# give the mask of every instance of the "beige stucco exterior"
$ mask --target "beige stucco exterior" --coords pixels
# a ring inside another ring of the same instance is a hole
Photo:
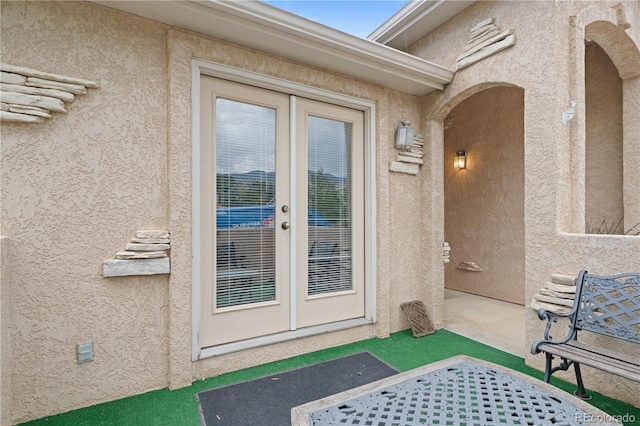
[[[496,244],[480,234],[451,236],[453,252],[487,253],[493,274],[479,273],[487,295],[525,304],[554,271],[576,272],[583,267],[603,275],[640,269],[640,237],[583,234],[585,211],[584,157],[585,123],[584,104],[580,104],[574,119],[564,126],[559,119],[572,99],[584,100],[584,28],[593,22],[610,23],[594,35],[619,31],[618,22],[633,23],[624,33],[626,47],[640,45],[640,7],[633,1],[614,8],[608,2],[478,2],[411,47],[409,52],[452,69],[473,25],[491,16],[502,29],[515,29],[516,45],[460,71],[445,89],[420,98],[90,3],[82,2],[2,2],[2,62],[97,81],[100,86],[69,105],[69,111],[41,124],[2,123],[1,192],[2,275],[0,397],[3,424],[24,421],[165,387],[176,388],[189,385],[194,380],[374,336],[382,337],[409,327],[398,305],[417,298],[425,303],[437,328],[444,325],[444,285],[456,275],[454,263],[442,264],[442,242],[449,240],[445,207],[450,185],[450,151],[466,148],[452,144],[478,132],[474,127],[461,131],[465,118],[483,103],[506,102],[508,126],[502,123],[495,142],[514,160],[501,178],[513,174],[508,200],[510,237],[513,260],[508,270],[498,271]],[[376,106],[376,276],[376,323],[192,362],[191,62],[193,58],[227,65],[374,102]],[[119,251],[137,229],[169,229],[171,233],[171,275],[103,278],[101,263]],[[623,76],[624,203],[625,219],[640,218],[640,124],[626,118],[640,112],[640,78],[620,62],[628,53],[609,54]],[[392,143],[394,121],[408,118],[425,138],[425,163],[416,176],[388,171],[396,153]],[[585,378],[594,390],[639,405],[631,382],[585,368]],[[526,310],[526,342],[542,337],[542,324],[532,310]],[[474,162],[491,157],[482,152],[496,135],[490,133],[469,151],[471,175]],[[76,343],[94,341],[95,361],[77,364]],[[446,132],[442,121],[451,113],[460,116]],[[541,368],[542,357],[527,356],[527,363]],[[455,201],[452,209],[463,212],[465,201]],[[493,152],[492,165],[503,161],[498,152]],[[480,105],[473,105],[470,96],[477,93]],[[632,345],[620,345],[620,350],[633,351]]]
[[[514,86],[524,90],[524,245],[523,275],[502,276],[495,289],[487,289],[485,294],[500,291],[500,286],[510,282],[515,290],[523,280],[523,300],[528,304],[534,294],[553,272],[577,273],[582,268],[601,275],[640,270],[640,240],[638,236],[585,235],[585,120],[584,105],[578,108],[573,120],[564,125],[561,121],[562,112],[569,109],[571,100],[585,101],[584,58],[585,31],[591,40],[603,37],[592,32],[594,22],[617,42],[600,42],[616,64],[623,83],[624,194],[625,222],[636,223],[635,208],[640,186],[637,179],[639,136],[635,117],[640,116],[638,97],[638,53],[640,10],[637,3],[585,2],[484,2],[473,5],[411,47],[409,52],[421,57],[437,58],[445,66],[454,66],[457,54],[462,51],[468,37],[468,29],[484,19],[492,18],[501,29],[515,29],[516,39],[514,46],[458,72],[442,93],[431,94],[422,99],[423,117],[434,128],[477,92],[497,86]],[[600,392],[639,405],[634,383],[585,367],[586,380]],[[543,326],[534,310],[526,309],[526,343],[542,337]],[[494,250],[492,240],[482,240],[480,230],[471,231],[465,237],[474,252],[483,253]],[[604,337],[587,336],[630,353],[637,351],[633,346],[608,341]],[[527,364],[543,369],[543,356],[526,355]],[[436,131],[431,145],[447,144],[447,134]],[[610,45],[627,46],[624,54]],[[435,160],[432,166],[446,169],[453,166],[438,164]],[[517,250],[513,258],[501,260],[520,262]],[[573,381],[572,373],[562,377]],[[451,153],[465,146],[450,148]],[[628,66],[635,60],[634,71]],[[472,163],[467,173],[474,173]],[[469,152],[471,163],[474,153]]]

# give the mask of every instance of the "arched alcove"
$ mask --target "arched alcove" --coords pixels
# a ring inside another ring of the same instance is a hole
[[[586,113],[585,140],[585,220],[587,233],[596,233],[623,234],[624,201],[623,190],[623,150],[622,81],[614,64],[608,55],[597,43],[592,41],[585,45],[585,109]]]
[[[625,31],[627,26],[623,24],[618,25],[605,21],[594,21],[585,26],[584,30],[586,43],[597,42],[607,54],[615,65],[622,79],[632,78],[640,76],[640,52],[638,47]]]
[[[519,87],[491,85],[480,91],[469,90],[470,95],[456,104],[445,119],[444,158],[445,239],[452,247],[451,263],[445,266],[445,288],[452,289],[524,305],[524,91]],[[462,149],[467,153],[467,169],[454,169],[454,155]],[[462,262],[472,262],[478,265],[480,272],[464,268]]]
[[[525,284],[524,171],[524,111],[525,93],[523,88],[508,83],[486,82],[465,89],[451,97],[435,111],[427,133],[432,141],[432,154],[443,160],[437,162],[432,179],[442,205],[442,236],[451,245],[450,262],[443,265],[440,281],[444,285],[433,290],[444,297],[442,320],[445,328],[523,357],[525,328],[524,314]],[[468,160],[466,169],[454,169],[454,157],[458,150],[466,150]],[[476,263],[481,271],[458,268],[464,261]],[[488,322],[501,324],[499,327],[485,327]]]
[[[584,95],[585,99],[584,156],[584,197],[585,229],[586,233],[640,235],[640,137],[640,106],[636,100],[640,91],[640,52],[638,47],[625,31],[629,25],[619,18],[617,25],[605,19],[597,20],[597,10],[590,10],[592,21],[584,25]]]

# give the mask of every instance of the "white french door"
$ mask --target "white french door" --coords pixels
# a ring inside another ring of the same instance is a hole
[[[296,103],[297,131],[297,141],[303,141],[296,150],[297,210],[297,246],[307,249],[297,253],[297,325],[303,327],[364,316],[364,179],[363,112],[320,102],[299,98]],[[327,220],[327,224],[314,221],[316,214]]]
[[[360,111],[214,78],[202,76],[201,83],[201,276],[201,304],[200,347],[210,347],[288,331],[298,328],[363,317],[365,308],[364,275],[364,113]]]
[[[288,330],[290,322],[289,287],[281,284],[289,281],[289,259],[275,253],[286,253],[289,248],[289,235],[275,224],[288,220],[289,214],[276,207],[285,205],[289,198],[288,167],[288,133],[289,100],[287,95],[206,77],[201,79],[201,212],[202,222],[201,251],[202,257],[201,284],[201,347],[212,346]]]

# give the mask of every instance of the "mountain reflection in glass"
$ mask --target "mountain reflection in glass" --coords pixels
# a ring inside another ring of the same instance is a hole
[[[309,221],[308,233],[309,249],[307,294],[311,296],[351,290],[353,286],[351,270],[351,187],[350,183],[351,163],[352,124],[322,117],[308,116],[308,161],[308,204],[309,210],[317,211],[322,218],[329,222],[329,228]]]
[[[275,300],[275,219],[273,203],[275,197],[276,109],[228,99],[218,98],[216,102],[216,140],[215,153],[216,175],[216,308],[224,308]]]

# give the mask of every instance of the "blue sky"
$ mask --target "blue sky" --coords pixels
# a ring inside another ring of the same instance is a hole
[[[315,21],[350,34],[365,38],[399,10],[409,2],[406,0],[351,0],[347,1],[337,0],[303,0],[281,1],[270,1],[262,0],[266,3],[284,10]]]

